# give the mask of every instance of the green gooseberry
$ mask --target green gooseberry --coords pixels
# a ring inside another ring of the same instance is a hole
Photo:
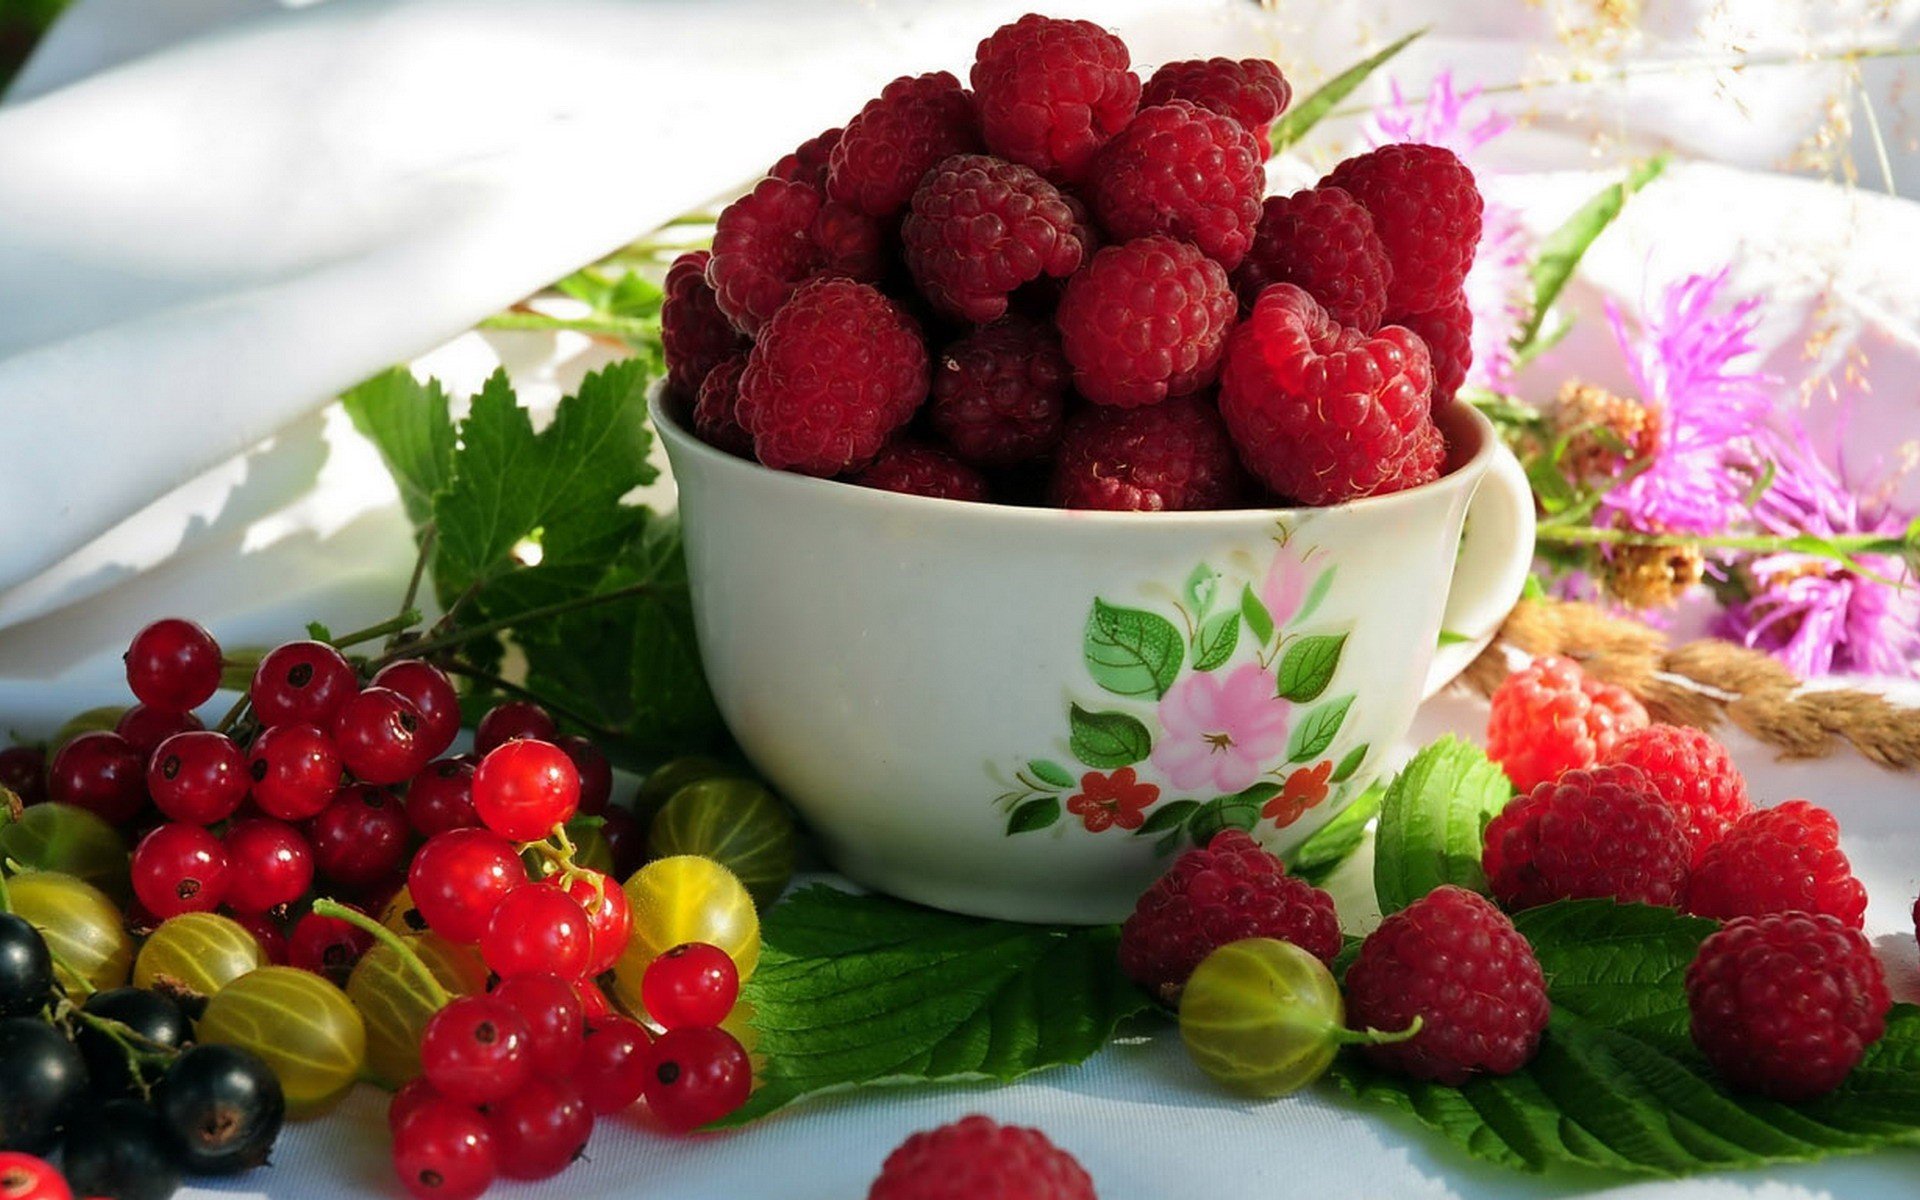
[[[639,787],[632,806],[634,814],[643,826],[650,824],[655,816],[675,794],[690,784],[710,778],[739,778],[744,774],[739,768],[708,756],[692,755],[668,760],[650,773]]]
[[[86,809],[59,803],[43,803],[24,809],[17,818],[0,822],[0,862],[12,862],[27,870],[59,873],[76,877],[101,889],[121,903],[131,896],[128,872],[129,851],[118,833],[102,817]]]
[[[655,817],[649,830],[648,845],[655,856],[698,855],[713,859],[729,869],[749,891],[757,907],[763,910],[777,899],[794,874],[797,838],[794,822],[781,801],[757,781],[735,778],[710,778],[681,787]]]

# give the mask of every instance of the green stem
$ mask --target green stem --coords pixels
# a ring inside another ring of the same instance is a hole
[[[49,941],[47,945],[50,960],[58,972],[64,973],[75,988],[79,989],[84,998],[93,995],[97,990],[86,977],[60,954]]]
[[[0,866],[0,913],[12,913],[12,909],[9,889],[6,879],[6,873],[4,866]]]
[[[72,1007],[67,1015],[99,1031],[118,1044],[127,1054],[131,1064],[137,1068],[147,1063],[168,1063],[179,1054],[178,1050],[149,1039],[123,1022],[88,1012],[79,1007]]]
[[[623,735],[571,708],[498,675],[476,668],[464,663],[442,661],[439,666],[445,673],[469,679],[513,696],[535,703],[602,740],[618,741]]]
[[[1852,555],[1865,553],[1901,556],[1909,550],[1903,538],[1882,534],[1840,534],[1823,536],[1735,535],[1679,536],[1668,534],[1652,534],[1617,528],[1551,523],[1538,526],[1536,537],[1541,542],[1584,545],[1667,546],[1683,544],[1705,549],[1720,549],[1764,553],[1798,553],[1830,559],[1846,565]]]
[[[415,606],[432,554],[437,542],[437,524],[430,522],[421,529],[420,543],[412,573],[400,607],[400,612],[396,619],[417,611]],[[389,640],[388,651],[393,648],[392,641],[400,636],[396,632]]]
[[[370,666],[376,670],[400,658],[423,657],[460,646],[468,642],[525,624],[583,609],[658,592],[659,588],[650,582],[630,585],[607,592],[592,594],[532,609],[510,616],[454,630],[413,642],[374,661]]]
[[[231,733],[250,707],[250,693],[243,689],[238,698],[216,725],[216,731],[222,733]]]
[[[320,915],[342,920],[365,932],[394,952],[400,960],[419,980],[437,1011],[450,1002],[453,997],[415,952],[392,930],[354,909],[327,898],[317,898],[312,905],[312,911]]]
[[[329,644],[338,649],[344,649],[406,631],[421,621],[422,615],[417,609],[411,608],[411,593],[408,607],[397,616],[376,624],[335,637]]]
[[[559,317],[537,312],[509,311],[486,318],[479,322],[478,328],[526,331],[572,331],[598,336],[609,336],[636,343],[648,343],[658,339],[659,329],[657,322],[602,314],[573,318]]]
[[[1418,1034],[1423,1026],[1423,1018],[1417,1015],[1406,1029],[1398,1031],[1386,1031],[1370,1028],[1363,1030],[1340,1029],[1333,1031],[1332,1037],[1335,1042],[1342,1045],[1383,1045],[1405,1042]]]

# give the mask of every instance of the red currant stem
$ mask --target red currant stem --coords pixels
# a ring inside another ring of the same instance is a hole
[[[460,662],[443,662],[438,665],[448,674],[470,679],[510,695],[536,703],[589,733],[599,740],[619,741],[623,734],[595,721],[576,710],[551,700],[507,679]]]
[[[1333,1030],[1330,1035],[1333,1041],[1342,1045],[1387,1045],[1406,1041],[1417,1035],[1423,1027],[1423,1018],[1417,1015],[1406,1029],[1398,1031],[1384,1031],[1371,1028],[1359,1031],[1342,1028]]]
[[[415,952],[392,930],[355,909],[327,898],[318,898],[313,901],[312,912],[341,920],[365,932],[394,952],[421,983],[436,1010],[449,1004],[453,997]]]
[[[430,522],[421,528],[419,535],[419,547],[411,576],[400,606],[402,617],[415,611],[415,605],[427,568],[437,544],[438,533],[436,523]],[[397,633],[389,641],[386,649],[391,652],[401,634]]]
[[[520,626],[579,610],[632,598],[660,593],[663,589],[654,583],[638,583],[605,592],[587,595],[528,610],[506,617],[430,635],[426,638],[409,644],[374,661],[370,669],[377,670],[400,658],[424,657]],[[456,600],[455,611],[462,602]]]
[[[231,733],[246,714],[251,705],[250,692],[243,690],[233,705],[215,726],[215,732]]]
[[[423,615],[411,605],[394,618],[333,638],[329,644],[338,649],[343,649],[403,632],[420,623]]]

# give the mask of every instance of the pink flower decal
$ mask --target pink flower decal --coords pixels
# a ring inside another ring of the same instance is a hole
[[[1260,599],[1277,627],[1282,627],[1298,612],[1314,574],[1309,563],[1318,551],[1310,551],[1304,558],[1296,557],[1290,547],[1283,545],[1278,548],[1260,586]]]
[[[1169,690],[1157,710],[1162,732],[1150,760],[1174,788],[1229,794],[1246,789],[1260,777],[1266,764],[1283,756],[1288,739],[1290,704],[1276,695],[1276,677],[1256,664],[1247,663],[1229,672],[1194,672]]]
[[[1065,810],[1081,818],[1088,832],[1101,832],[1113,826],[1129,830],[1137,829],[1144,823],[1145,811],[1159,798],[1159,787],[1138,781],[1135,770],[1129,766],[1106,775],[1096,772],[1087,773],[1081,780],[1081,792],[1068,799]]]

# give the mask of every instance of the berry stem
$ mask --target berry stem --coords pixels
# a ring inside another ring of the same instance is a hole
[[[346,649],[356,645],[404,632],[421,621],[423,615],[411,605],[412,596],[409,592],[408,606],[394,618],[333,638],[329,644],[338,649]]]
[[[1721,549],[1762,553],[1798,553],[1827,559],[1853,569],[1852,556],[1863,553],[1902,556],[1914,552],[1905,537],[1870,533],[1823,535],[1722,535],[1678,536],[1671,534],[1650,534],[1627,529],[1550,522],[1539,525],[1536,536],[1539,541],[1558,544],[1648,546],[1692,545],[1701,549]]]
[[[1399,1031],[1386,1031],[1370,1028],[1365,1030],[1335,1029],[1330,1035],[1335,1042],[1342,1045],[1386,1045],[1408,1041],[1419,1033],[1423,1027],[1424,1019],[1417,1015],[1406,1029]]]
[[[312,912],[341,920],[363,931],[394,952],[422,985],[437,1010],[450,1003],[453,997],[415,952],[392,930],[355,909],[328,898],[317,898],[312,905]]]
[[[9,913],[13,912],[11,905],[10,892],[6,881],[7,877],[7,871],[5,863],[0,863],[0,913]]]
[[[437,544],[438,535],[436,522],[428,522],[420,531],[416,561],[400,606],[400,617],[416,611],[416,602],[429,564]],[[386,650],[391,652],[401,635],[401,630],[390,637]]]
[[[375,671],[401,658],[426,657],[444,650],[452,649],[479,638],[502,632],[529,623],[580,610],[636,597],[657,594],[665,590],[650,582],[630,585],[605,592],[592,594],[531,609],[510,616],[452,630],[412,642],[375,660],[369,669]]]
[[[481,321],[478,327],[488,329],[527,331],[572,331],[599,337],[612,337],[628,343],[647,344],[658,340],[659,332],[656,321],[601,314],[575,318],[565,318],[537,312],[513,310],[496,314]]]
[[[441,669],[448,674],[465,678],[539,705],[589,733],[599,740],[619,741],[623,734],[589,718],[577,711],[534,692],[505,678],[457,661],[440,663]]]
[[[170,1064],[179,1054],[178,1050],[153,1041],[122,1022],[87,1011],[66,1001],[57,1013],[50,1015],[50,1022],[57,1023],[63,1019],[84,1024],[100,1032],[119,1047],[127,1059],[130,1074],[144,1097],[148,1094],[149,1087],[143,1067]]]

